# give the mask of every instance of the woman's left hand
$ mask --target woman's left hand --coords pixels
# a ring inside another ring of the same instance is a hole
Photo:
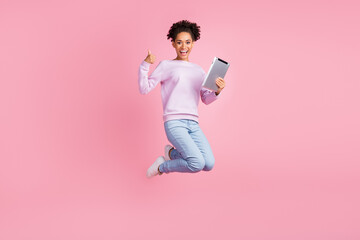
[[[216,79],[216,85],[218,86],[218,90],[216,91],[216,95],[217,95],[222,91],[225,86],[225,82],[223,78],[219,77]]]

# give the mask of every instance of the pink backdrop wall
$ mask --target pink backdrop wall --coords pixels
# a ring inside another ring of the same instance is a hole
[[[360,77],[359,68],[360,58],[359,3],[355,1],[201,1],[197,2],[175,1],[1,1],[0,9],[0,239],[221,239],[359,239],[360,126]],[[219,100],[207,106],[199,103],[200,123],[212,146],[216,161],[213,171],[194,174],[175,173],[147,180],[145,176],[146,169],[161,154],[167,141],[163,127],[160,88],[144,96],[138,92],[137,71],[149,48],[158,59],[150,71],[163,59],[175,59],[175,52],[166,36],[171,24],[184,18],[201,25],[201,39],[196,42],[189,59],[207,71],[214,55],[232,63],[225,78],[227,85]]]

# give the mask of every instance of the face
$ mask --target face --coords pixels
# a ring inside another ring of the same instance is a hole
[[[191,37],[190,33],[186,32],[180,32],[182,33],[178,33],[176,38],[172,43],[172,44],[176,51],[177,55],[176,61],[177,60],[181,60],[188,61],[188,57],[194,45],[194,43]]]

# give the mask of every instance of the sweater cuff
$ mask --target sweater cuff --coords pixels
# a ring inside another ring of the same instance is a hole
[[[141,65],[147,69],[149,69],[151,64],[152,63],[149,63],[144,60],[143,60],[141,64]]]

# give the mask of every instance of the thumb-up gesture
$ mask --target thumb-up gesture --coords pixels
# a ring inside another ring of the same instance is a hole
[[[156,58],[155,55],[154,55],[149,51],[151,50],[148,50],[148,54],[146,58],[145,59],[146,62],[153,64],[154,63]]]

